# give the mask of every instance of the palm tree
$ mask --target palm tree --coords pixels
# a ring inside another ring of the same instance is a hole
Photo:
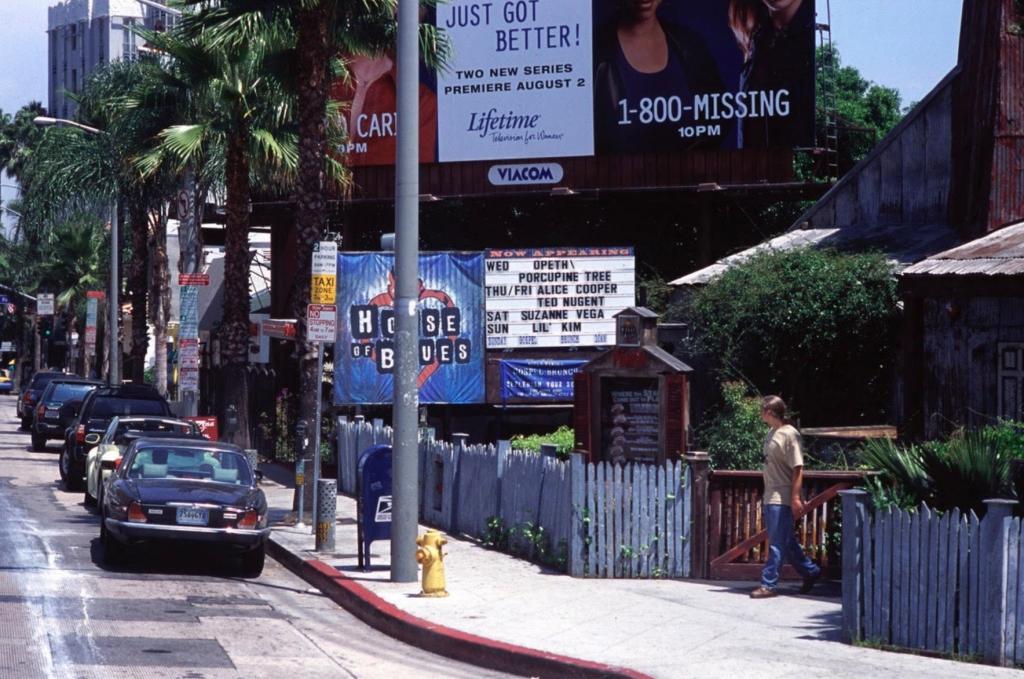
[[[42,138],[43,131],[32,122],[37,116],[46,115],[46,110],[40,102],[32,101],[17,111],[13,116],[0,112],[0,168],[10,177],[22,182],[24,178],[24,171],[35,147]]]
[[[98,288],[104,284],[107,271],[106,263],[108,251],[105,244],[107,239],[101,222],[95,215],[77,214],[53,228],[50,232],[41,254],[41,259],[44,263],[41,272],[49,287],[58,291],[55,297],[56,307],[64,309],[66,324],[66,339],[68,348],[72,347],[72,336],[78,315],[77,310],[87,291]],[[67,357],[67,367],[73,369],[70,363],[72,357],[69,350]]]
[[[319,388],[314,346],[307,340],[307,305],[310,296],[311,256],[314,245],[325,236],[327,228],[327,193],[332,180],[337,187],[346,187],[350,176],[334,156],[327,153],[332,135],[329,112],[340,104],[328,100],[332,78],[349,78],[345,58],[358,55],[378,55],[394,47],[396,0],[365,0],[355,3],[338,0],[299,0],[283,3],[276,0],[185,0],[185,4],[198,6],[202,11],[184,22],[186,29],[211,34],[214,44],[234,47],[250,43],[268,35],[291,36],[289,48],[280,58],[294,67],[297,103],[298,146],[297,175],[293,191],[295,203],[295,272],[288,296],[291,315],[298,320],[297,348],[300,359],[300,418],[311,423],[315,418],[315,401]],[[443,35],[428,23],[421,26],[421,45],[425,61],[433,68],[447,61],[449,46]],[[314,455],[311,441],[303,456]],[[425,0],[423,6],[435,5],[434,0]]]
[[[151,148],[155,137],[173,113],[164,100],[152,99],[144,106],[135,105],[134,93],[148,90],[155,59],[115,62],[91,75],[81,95],[77,96],[79,114],[107,132],[114,147],[114,159],[121,198],[129,223],[132,254],[127,269],[132,308],[131,378],[134,382],[142,383],[149,340],[147,321],[153,323],[155,346],[155,383],[160,393],[167,394],[167,323],[169,319],[170,294],[166,234],[168,215],[168,197],[173,187],[173,176],[165,165],[144,175],[136,165],[136,159]]]
[[[132,379],[141,383],[148,346],[147,311],[151,279],[156,299],[164,306],[168,305],[167,264],[165,247],[151,248],[150,234],[164,230],[167,218],[167,172],[154,171],[144,175],[135,165],[135,159],[151,145],[151,140],[162,127],[162,110],[157,107],[141,109],[129,106],[128,93],[141,86],[147,76],[145,64],[133,61],[117,61],[93,73],[76,99],[79,104],[78,115],[82,121],[102,130],[103,134],[87,135],[73,129],[48,129],[26,169],[29,182],[24,199],[26,217],[33,234],[45,234],[50,227],[76,212],[85,211],[106,216],[110,202],[117,196],[131,233],[132,256],[128,272],[133,315]],[[157,342],[158,390],[166,392],[166,319],[157,314],[154,326]]]
[[[226,437],[239,445],[248,447],[247,383],[249,312],[249,226],[250,184],[255,164],[270,183],[281,183],[296,165],[295,136],[286,129],[293,114],[294,101],[286,92],[268,60],[276,48],[271,35],[234,48],[213,48],[202,34],[191,34],[178,30],[163,34],[148,34],[149,42],[175,63],[180,77],[199,93],[193,121],[167,127],[158,134],[159,145],[140,161],[143,167],[162,158],[170,158],[179,174],[202,163],[205,155],[219,149],[223,156],[226,219],[225,240],[224,309],[221,330],[221,357],[224,392],[222,417],[233,411],[240,425]]]

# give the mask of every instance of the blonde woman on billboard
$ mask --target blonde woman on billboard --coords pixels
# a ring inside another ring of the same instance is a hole
[[[715,62],[703,38],[695,32],[659,17],[658,11],[668,0],[612,0],[615,4],[614,18],[598,29],[595,41],[595,133],[598,150],[606,152],[639,152],[680,150],[698,147],[719,147],[724,137],[697,136],[683,137],[679,128],[693,122],[692,114],[685,111],[697,94],[721,92],[724,88]]]
[[[728,20],[743,58],[738,91],[747,95],[747,102],[753,111],[773,109],[771,114],[746,115],[738,127],[738,148],[753,148],[811,146],[814,142],[814,43],[815,17],[813,0],[730,0]],[[771,102],[772,106],[757,106],[761,100]]]

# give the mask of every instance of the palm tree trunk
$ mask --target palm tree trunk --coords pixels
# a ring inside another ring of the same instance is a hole
[[[221,332],[222,375],[224,394],[221,417],[226,440],[246,448],[249,447],[247,370],[248,362],[248,330],[250,306],[249,285],[249,273],[250,261],[248,237],[249,221],[249,159],[247,153],[247,126],[240,120],[227,141],[225,170],[227,195],[226,204],[224,295],[224,308]]]
[[[154,328],[155,354],[155,385],[160,394],[166,396],[167,392],[167,325],[170,309],[170,295],[167,247],[166,216],[160,208],[148,211],[148,217],[151,224],[152,239],[150,249],[153,275],[152,296],[155,302],[152,317]]]
[[[177,205],[179,224],[178,236],[179,250],[178,273],[200,273],[204,264],[201,227],[204,206],[208,189],[207,185],[199,180],[195,163],[189,163],[182,178],[177,197]],[[181,392],[180,387],[180,373],[178,398],[182,403],[179,415],[188,416],[198,415],[199,396],[198,392]],[[179,351],[182,339],[198,339],[179,334]]]
[[[298,319],[297,346],[299,361],[299,419],[320,427],[316,421],[316,396],[321,387],[317,367],[317,358],[314,346],[307,339],[307,305],[309,301],[311,276],[311,256],[314,244],[323,237],[327,227],[325,192],[326,111],[328,92],[328,67],[331,54],[329,35],[335,3],[324,1],[296,11],[299,51],[297,68],[299,145],[298,172],[295,196],[296,208],[296,263],[290,305],[293,316]],[[311,505],[313,475],[308,473],[303,502]],[[320,452],[313,450],[314,437],[310,436],[301,457],[310,458]]]
[[[144,380],[145,360],[148,349],[147,308],[149,260],[149,222],[147,212],[138,205],[130,209],[132,259],[128,272],[128,283],[130,290],[132,312],[131,378],[134,383],[142,384]]]

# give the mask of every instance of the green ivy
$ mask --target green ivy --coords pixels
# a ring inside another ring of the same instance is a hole
[[[551,545],[550,536],[543,526],[528,521],[509,528],[501,517],[488,517],[482,543],[484,547],[529,558],[538,563],[564,572],[567,568],[568,554],[568,546],[565,540],[560,540],[557,545]]]

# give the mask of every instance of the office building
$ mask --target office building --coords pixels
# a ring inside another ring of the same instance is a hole
[[[65,0],[50,7],[48,13],[49,84],[48,110],[52,116],[73,119],[77,104],[66,94],[80,92],[89,74],[113,60],[137,58],[140,52],[145,50],[145,40],[131,29],[136,26],[162,31],[173,23],[175,17],[162,9],[162,4],[145,0]]]

